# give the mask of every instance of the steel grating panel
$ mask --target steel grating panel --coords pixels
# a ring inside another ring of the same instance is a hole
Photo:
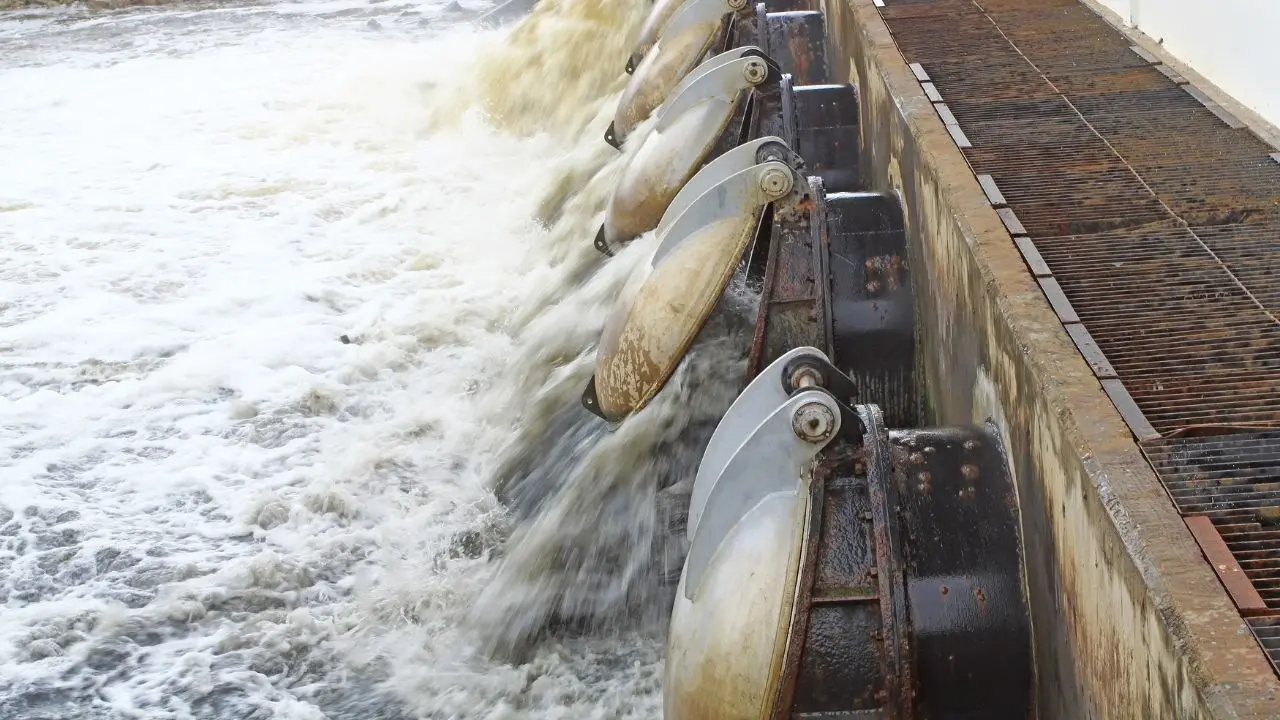
[[[945,121],[954,123],[969,141],[960,147],[1054,308],[1139,439],[1149,460],[1261,646],[1280,673],[1280,321],[1280,155],[1187,81],[1128,40],[1078,0],[888,0],[880,11],[907,62],[929,83],[929,95]]]
[[[1248,618],[1248,624],[1253,635],[1258,640],[1274,666],[1280,667],[1280,618],[1272,617]]]
[[[1260,222],[1252,224],[1238,223],[1227,225],[1192,228],[1205,244],[1252,292],[1258,303],[1274,316],[1280,314],[1280,263],[1276,263],[1275,250],[1280,233],[1280,213],[1262,218]]]
[[[1280,650],[1280,562],[1280,513],[1276,513],[1280,497],[1280,431],[1273,430],[1202,437],[1170,438],[1143,443],[1143,449],[1179,510],[1188,517],[1198,540],[1212,559],[1215,545],[1222,546],[1224,557],[1215,559],[1214,566],[1243,610],[1255,621],[1250,623],[1274,663]],[[1198,519],[1210,527],[1197,528],[1192,524]],[[1239,573],[1244,579],[1230,577],[1232,573]]]
[[[1175,504],[1183,514],[1204,514],[1214,521],[1228,542],[1249,542],[1255,532],[1262,532],[1262,524],[1275,524],[1276,538],[1280,542],[1280,516],[1267,519],[1257,514],[1249,523],[1242,523],[1240,514],[1223,515],[1222,510],[1263,510],[1274,507],[1280,499],[1280,431],[1261,431],[1204,437],[1171,438],[1148,441],[1142,447],[1152,465],[1160,474]],[[1274,600],[1280,610],[1280,594]]]
[[[1275,344],[1280,328],[1270,310],[1280,304],[1280,280],[1262,257],[1271,225],[1257,219],[1280,215],[1280,169],[1257,137],[1229,126],[1144,57],[1106,23],[1075,0],[968,0],[891,2],[881,11],[908,62],[920,64],[972,146],[963,150],[975,173],[989,176],[1007,203],[1011,230],[1028,234],[1068,302],[1153,428],[1161,434],[1202,423],[1280,423],[1280,415],[1264,405],[1280,383]],[[1057,242],[1110,247],[1091,262]],[[1240,391],[1240,372],[1257,372],[1253,405]],[[1196,394],[1168,393],[1166,385],[1191,379],[1201,384]],[[1151,236],[1152,227],[1169,229],[1164,238]]]

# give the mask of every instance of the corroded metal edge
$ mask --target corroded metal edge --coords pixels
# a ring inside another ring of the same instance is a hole
[[[1233,555],[1210,518],[1203,516],[1186,517],[1185,522],[1213,568],[1235,602],[1243,616],[1248,617],[1266,614],[1270,612],[1262,598]]]
[[[833,41],[850,50],[845,74],[858,76],[868,125],[886,125],[881,138],[865,139],[864,157],[879,158],[870,170],[895,169],[903,152],[913,154],[917,173],[928,173],[929,190],[941,198],[949,231],[966,246],[958,250],[970,274],[981,278],[972,300],[990,307],[971,310],[992,332],[978,339],[978,354],[1013,362],[1013,368],[991,368],[1005,408],[1034,415],[1045,426],[1015,428],[1046,446],[1010,448],[1033,464],[1057,452],[1071,488],[1042,488],[1042,503],[1063,497],[1062,514],[1089,526],[1092,537],[1077,538],[1079,559],[1102,558],[1119,549],[1121,556],[1108,558],[1109,567],[1065,566],[1062,593],[1073,594],[1080,622],[1057,631],[1073,635],[1082,667],[1052,669],[1086,690],[1085,712],[1102,716],[1143,716],[1166,708],[1181,717],[1267,718],[1280,716],[1280,684],[1200,550],[1138,449],[1129,430],[1025,266],[1024,261],[956,146],[954,128],[946,126],[920,84],[928,69],[909,68],[880,17],[876,0],[830,0],[827,6]],[[1149,617],[1157,626],[1127,627],[1080,591],[1085,577],[1105,580],[1108,593],[1129,582],[1141,584],[1142,607],[1120,608],[1140,625]],[[902,185],[926,183],[901,170],[886,190],[903,192]],[[954,409],[938,407],[940,423],[968,420],[945,416]],[[1020,405],[1011,402],[1011,393],[1020,393]],[[1143,687],[1145,698],[1127,691]],[[1164,687],[1151,687],[1156,676]]]

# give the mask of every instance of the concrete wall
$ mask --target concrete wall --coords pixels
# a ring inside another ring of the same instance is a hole
[[[1095,0],[1101,5],[1115,13],[1126,23],[1158,41],[1163,39],[1162,48],[1172,56],[1185,63],[1271,124],[1280,127],[1280,39],[1280,3],[1275,0]]]
[[[961,155],[903,60],[871,0],[825,0],[833,72],[859,84],[864,177],[873,189],[899,193],[906,209],[922,339],[922,357],[934,423],[953,424],[993,420],[1002,426],[1018,483],[1027,551],[1027,573],[1035,628],[1039,717],[1053,720],[1179,718],[1280,718],[1280,684],[1136,446],[1129,432],[1051,310]]]

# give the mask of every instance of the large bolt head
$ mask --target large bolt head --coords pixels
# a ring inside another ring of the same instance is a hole
[[[835,432],[836,420],[832,411],[824,404],[817,402],[810,402],[802,405],[794,412],[792,423],[793,430],[798,437],[808,442],[817,444],[829,440]]]
[[[754,58],[747,61],[743,67],[743,74],[746,81],[752,85],[757,85],[764,81],[768,76],[768,67],[764,61],[757,58]]]
[[[790,192],[792,187],[792,178],[790,173],[780,168],[775,167],[766,169],[761,175],[759,182],[761,190],[772,200],[783,196]]]
[[[797,388],[823,385],[823,377],[820,371],[816,368],[803,365],[793,371],[789,379],[790,388]]]

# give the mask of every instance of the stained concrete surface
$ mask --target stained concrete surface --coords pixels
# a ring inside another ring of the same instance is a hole
[[[905,203],[918,298],[921,353],[933,423],[950,424],[996,420],[1006,434],[1011,462],[1018,479],[1036,643],[1039,714],[1044,719],[1123,718],[1280,718],[1280,684],[1113,406],[1056,317],[974,177],[897,48],[871,0],[829,0],[825,5],[836,81],[853,80],[860,88],[863,175],[875,190],[897,192]]]

